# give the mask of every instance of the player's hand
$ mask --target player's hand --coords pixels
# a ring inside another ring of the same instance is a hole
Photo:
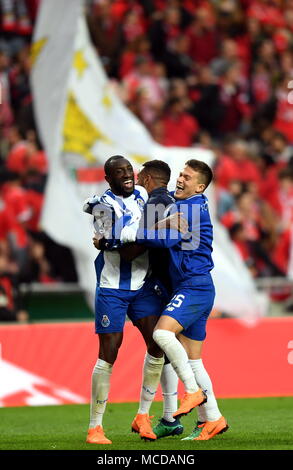
[[[93,237],[92,241],[93,239],[93,244],[97,250],[98,248],[99,250],[99,240],[94,237]]]
[[[177,212],[169,216],[170,222],[169,220],[170,226],[170,228],[173,229],[178,230],[180,233],[185,234],[188,232],[188,222],[184,216],[183,218],[183,213],[181,212]]]
[[[185,235],[188,231],[188,221],[184,218],[186,217],[182,217],[183,213],[181,212],[176,212],[156,223],[156,229],[164,229],[168,228],[176,230]]]
[[[93,238],[92,241],[93,239],[93,243],[96,249],[100,250],[101,249],[100,242],[101,241],[103,237],[100,236],[99,238],[97,233],[96,233]]]

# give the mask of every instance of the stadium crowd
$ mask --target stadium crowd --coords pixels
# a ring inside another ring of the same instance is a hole
[[[293,91],[293,7],[293,0],[144,0],[87,0],[87,16],[91,37],[116,92],[133,113],[141,119],[157,142],[167,146],[197,146],[213,149],[216,158],[214,168],[218,218],[228,230],[232,240],[254,277],[283,276],[287,274],[293,218]],[[0,76],[2,100],[0,114],[0,289],[9,284],[12,290],[12,278],[24,282],[42,282],[75,281],[76,275],[71,255],[66,249],[55,244],[42,230],[39,223],[47,174],[47,159],[38,137],[33,112],[30,82],[30,46],[39,0],[0,0]],[[67,257],[68,263],[60,263],[60,252]]]

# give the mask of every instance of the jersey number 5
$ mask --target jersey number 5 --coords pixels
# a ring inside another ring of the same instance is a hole
[[[182,294],[178,294],[173,297],[168,305],[175,307],[180,307],[182,303],[185,298],[186,297]]]

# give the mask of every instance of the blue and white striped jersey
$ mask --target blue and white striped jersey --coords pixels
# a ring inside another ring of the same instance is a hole
[[[95,196],[86,200],[83,207],[84,211],[94,216],[94,223],[96,231],[106,238],[114,240],[113,246],[115,246],[115,240],[119,241],[119,232],[125,227],[137,230],[144,206],[148,199],[147,191],[142,186],[135,186],[134,192],[129,197],[115,196],[109,188],[101,197]],[[110,288],[128,290],[137,290],[141,288],[149,272],[149,257],[147,251],[130,262],[124,261],[117,250],[110,251],[106,251],[101,251],[95,261],[95,265],[97,277],[97,284],[103,288]]]

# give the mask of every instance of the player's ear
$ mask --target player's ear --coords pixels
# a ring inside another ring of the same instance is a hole
[[[206,188],[206,184],[202,183],[200,183],[199,186],[199,190],[200,192],[204,192],[204,191]]]
[[[109,184],[110,182],[110,177],[107,175],[105,175],[105,179]]]

